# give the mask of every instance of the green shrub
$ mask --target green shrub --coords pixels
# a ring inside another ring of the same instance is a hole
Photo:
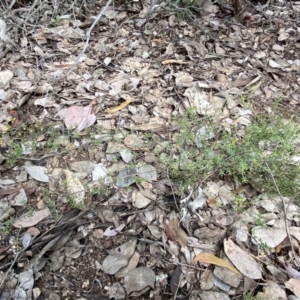
[[[300,191],[298,182],[300,167],[294,160],[299,154],[299,125],[292,120],[287,120],[274,115],[268,117],[259,115],[245,131],[241,138],[233,128],[230,133],[211,124],[208,119],[200,119],[193,109],[178,121],[180,129],[178,133],[174,135],[173,143],[168,146],[160,156],[161,162],[169,168],[170,176],[178,185],[182,191],[191,186],[209,177],[214,176],[221,178],[225,176],[230,176],[240,183],[250,184],[257,189],[272,193],[277,191],[272,178],[272,174],[279,189],[283,196],[293,197]]]

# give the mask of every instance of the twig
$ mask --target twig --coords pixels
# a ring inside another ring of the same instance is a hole
[[[35,0],[33,4],[31,6],[29,10],[29,12],[24,22],[24,26],[23,28],[25,29],[26,24],[30,16],[30,14],[38,4],[39,2],[39,0]]]
[[[10,5],[4,13],[6,14],[8,12],[12,9],[16,2],[16,0],[13,0]]]
[[[73,71],[80,61],[82,57],[86,51],[87,50],[90,39],[91,33],[93,29],[98,22],[101,17],[107,9],[110,4],[111,4],[112,0],[108,0],[107,4],[105,6],[97,16],[92,24],[86,34],[86,41],[84,46],[82,50],[78,56],[75,62],[71,68],[66,72],[66,74],[58,78],[53,78],[50,80],[56,81],[60,80],[67,76]]]
[[[275,177],[274,179],[273,173],[269,167],[268,163],[266,163],[267,166],[271,175],[272,179],[278,193],[281,200],[283,204],[284,212],[284,219],[286,231],[291,247],[292,252],[295,260],[298,266],[299,267],[300,267],[300,263],[297,258],[292,242],[291,238],[287,221],[287,208],[285,202],[281,193],[276,182]]]
[[[18,258],[20,254],[23,250],[22,250],[18,253],[17,253],[14,259],[6,273],[3,279],[0,284],[0,290],[1,288],[6,280],[6,279],[12,268],[16,262],[16,261]]]

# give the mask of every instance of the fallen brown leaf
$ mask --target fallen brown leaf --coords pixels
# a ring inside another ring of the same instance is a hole
[[[0,195],[7,195],[17,193],[20,189],[21,191],[22,187],[15,187],[17,188],[7,189],[0,189]]]
[[[168,224],[166,223],[163,224],[166,232],[166,234],[172,241],[176,241],[180,243],[181,246],[186,246],[187,244],[187,236],[186,234],[179,226],[177,219],[173,218]]]
[[[222,259],[217,257],[214,255],[210,253],[201,253],[195,256],[194,261],[198,261],[202,263],[211,264],[217,265],[221,267],[227,268],[232,271],[238,274],[241,274],[235,267],[228,262]]]

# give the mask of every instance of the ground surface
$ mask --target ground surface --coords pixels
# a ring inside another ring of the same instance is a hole
[[[1,139],[0,214],[1,231],[0,264],[1,299],[139,299],[299,299],[299,270],[300,214],[299,207],[292,199],[269,195],[237,180],[232,176],[219,176],[212,172],[207,175],[190,172],[195,162],[189,155],[192,151],[201,156],[202,145],[190,145],[189,133],[195,132],[210,139],[217,139],[221,131],[235,132],[241,139],[245,131],[259,115],[281,114],[285,119],[294,116],[298,121],[300,77],[299,8],[296,3],[273,2],[248,16],[242,25],[233,18],[229,3],[198,2],[193,10],[177,6],[175,1],[168,4],[148,1],[117,1],[113,3],[92,1],[87,5],[70,1],[17,2],[10,9],[3,4],[2,19],[8,28],[1,31],[0,110]],[[213,136],[204,132],[208,123],[215,127]]]

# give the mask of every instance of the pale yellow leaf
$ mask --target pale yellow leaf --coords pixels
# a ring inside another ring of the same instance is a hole
[[[124,108],[130,103],[133,101],[131,100],[127,100],[125,101],[116,107],[111,109],[107,109],[105,112],[111,114],[116,112]]]
[[[201,253],[195,256],[194,261],[198,261],[202,263],[218,265],[218,266],[226,268],[238,274],[242,274],[228,262],[222,259],[217,257],[214,255],[210,253]]]

